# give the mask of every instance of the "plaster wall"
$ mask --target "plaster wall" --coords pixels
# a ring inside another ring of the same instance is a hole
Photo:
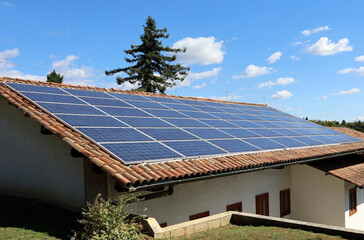
[[[256,213],[255,200],[255,196],[261,194],[269,192],[269,206],[270,216],[279,217],[280,213],[279,192],[291,187],[289,166],[281,170],[275,169],[265,170],[218,178],[177,185],[173,195],[141,202],[133,207],[133,212],[139,214],[144,214],[156,218],[159,223],[167,222],[170,225],[190,220],[188,216],[206,211],[209,211],[211,215],[227,211],[225,206],[242,201],[243,212]],[[110,197],[114,198],[119,194],[110,187],[109,189]],[[285,217],[290,218],[290,214]],[[147,193],[151,192],[143,192],[142,194]]]
[[[0,97],[0,194],[26,197],[40,200],[71,209],[79,209],[83,207],[85,198],[83,167],[83,162],[82,158],[74,158],[70,155],[71,147],[54,135],[42,135],[40,132],[41,126],[32,119],[24,116],[24,114],[13,106],[8,104],[6,100]]]
[[[354,214],[350,216],[349,211],[349,190],[354,187],[354,185],[346,182],[345,185],[345,227],[348,228],[360,230],[364,230],[364,190],[359,188],[356,188],[357,198],[357,212]]]
[[[329,175],[325,175],[325,173],[312,167],[305,165],[292,165],[291,170],[292,187],[291,194],[292,219],[339,226],[345,227],[344,207],[345,205],[344,181],[335,177]]]

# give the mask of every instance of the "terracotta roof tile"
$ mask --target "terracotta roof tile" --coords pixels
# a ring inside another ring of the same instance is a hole
[[[210,101],[228,103],[224,101],[175,96],[162,95],[151,93],[147,93],[90,87],[32,81],[0,77],[0,95],[27,115],[60,138],[76,150],[85,156],[111,176],[123,187],[137,186],[141,184],[146,184],[167,181],[172,179],[191,178],[211,174],[215,174],[246,169],[258,169],[262,167],[274,166],[280,163],[291,164],[306,159],[331,156],[335,156],[335,154],[352,153],[364,151],[364,142],[304,148],[277,151],[263,152],[217,157],[206,159],[191,159],[158,163],[151,163],[132,165],[128,166],[124,165],[77,132],[74,131],[61,123],[31,102],[16,93],[6,86],[3,82],[13,82],[47,86],[59,86],[67,88],[80,89],[96,91],[119,92],[142,95],[185,99]],[[364,180],[363,171],[364,165],[354,163],[353,167],[339,168],[331,171],[330,174],[336,175],[344,178],[344,172],[346,178],[356,184],[361,184]],[[364,140],[364,134],[354,130],[345,128],[332,128],[335,130]],[[237,104],[264,106],[265,105],[238,103]]]

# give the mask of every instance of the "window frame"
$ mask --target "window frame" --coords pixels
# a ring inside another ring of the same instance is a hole
[[[256,214],[265,216],[269,216],[269,194],[268,192],[263,194],[257,195],[255,196],[256,202]],[[266,214],[261,213],[261,211],[259,210],[261,210],[259,206],[260,206],[260,201],[264,201],[262,200],[267,200],[264,202],[266,202],[265,206],[266,212]]]
[[[226,207],[226,211],[235,211],[242,212],[242,203],[241,201],[239,202],[227,205]],[[238,210],[235,210],[236,209]]]
[[[356,187],[349,189],[349,216],[351,216],[357,212],[357,194]]]
[[[210,216],[210,212],[208,211],[204,211],[206,212],[203,212],[195,214],[189,216],[189,219],[190,221],[206,217]]]
[[[283,217],[288,215],[291,214],[291,208],[290,193],[290,189],[286,189],[281,191],[280,192],[280,217]],[[287,206],[285,206],[285,195],[287,195]],[[288,210],[285,210],[286,209]]]

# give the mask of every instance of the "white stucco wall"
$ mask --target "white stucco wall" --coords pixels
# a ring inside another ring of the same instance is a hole
[[[144,214],[156,218],[159,223],[167,222],[170,225],[189,220],[189,216],[195,214],[206,211],[210,211],[210,215],[220,213],[226,211],[226,205],[242,201],[243,212],[256,213],[255,202],[255,196],[267,192],[269,193],[269,206],[270,216],[280,217],[280,212],[279,193],[280,191],[291,187],[290,174],[289,167],[279,170],[275,169],[259,171],[230,176],[177,185],[173,195],[156,199],[145,201],[140,203],[136,206],[134,206],[134,210],[139,210],[138,214]],[[114,190],[111,187],[109,191],[113,199],[118,193]],[[147,208],[147,211],[140,211],[144,208]],[[285,217],[289,218],[289,215]]]
[[[364,190],[359,188],[356,188],[357,198],[357,212],[354,214],[350,216],[349,211],[349,190],[354,187],[354,185],[349,183],[345,183],[345,227],[348,228],[356,229],[360,230],[364,230]]]
[[[26,118],[21,111],[10,105],[0,96],[0,194],[22,196],[37,199],[57,205],[70,208],[75,208],[79,209],[84,206],[85,193],[84,188],[83,162],[82,158],[74,158],[70,155],[71,147],[54,135],[42,135],[40,132],[40,125],[30,118]]]
[[[332,176],[328,175],[321,171],[306,165],[292,165],[291,170],[292,188],[291,192],[292,214],[292,219],[333,225],[345,227],[344,208],[345,204],[344,181]]]

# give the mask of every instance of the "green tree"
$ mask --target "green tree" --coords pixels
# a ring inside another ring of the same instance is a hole
[[[128,67],[105,71],[106,75],[113,75],[120,72],[126,73],[129,76],[124,78],[120,76],[116,77],[118,85],[127,82],[132,84],[136,84],[140,87],[135,90],[150,92],[156,92],[157,90],[161,93],[164,93],[166,89],[170,88],[176,85],[176,81],[183,81],[190,69],[179,64],[174,65],[170,63],[176,60],[176,54],[168,55],[168,53],[186,52],[186,49],[174,49],[167,46],[165,48],[159,39],[167,39],[169,35],[166,28],[162,29],[157,29],[155,20],[149,16],[146,21],[146,25],[143,25],[144,29],[144,34],[140,35],[141,45],[131,45],[131,49],[123,51],[132,57],[125,57],[125,61],[132,65]],[[167,53],[167,55],[163,55],[163,53]]]
[[[53,71],[48,74],[47,77],[47,82],[49,82],[62,83],[63,81],[63,76],[61,74],[57,73],[56,72],[53,68]]]

